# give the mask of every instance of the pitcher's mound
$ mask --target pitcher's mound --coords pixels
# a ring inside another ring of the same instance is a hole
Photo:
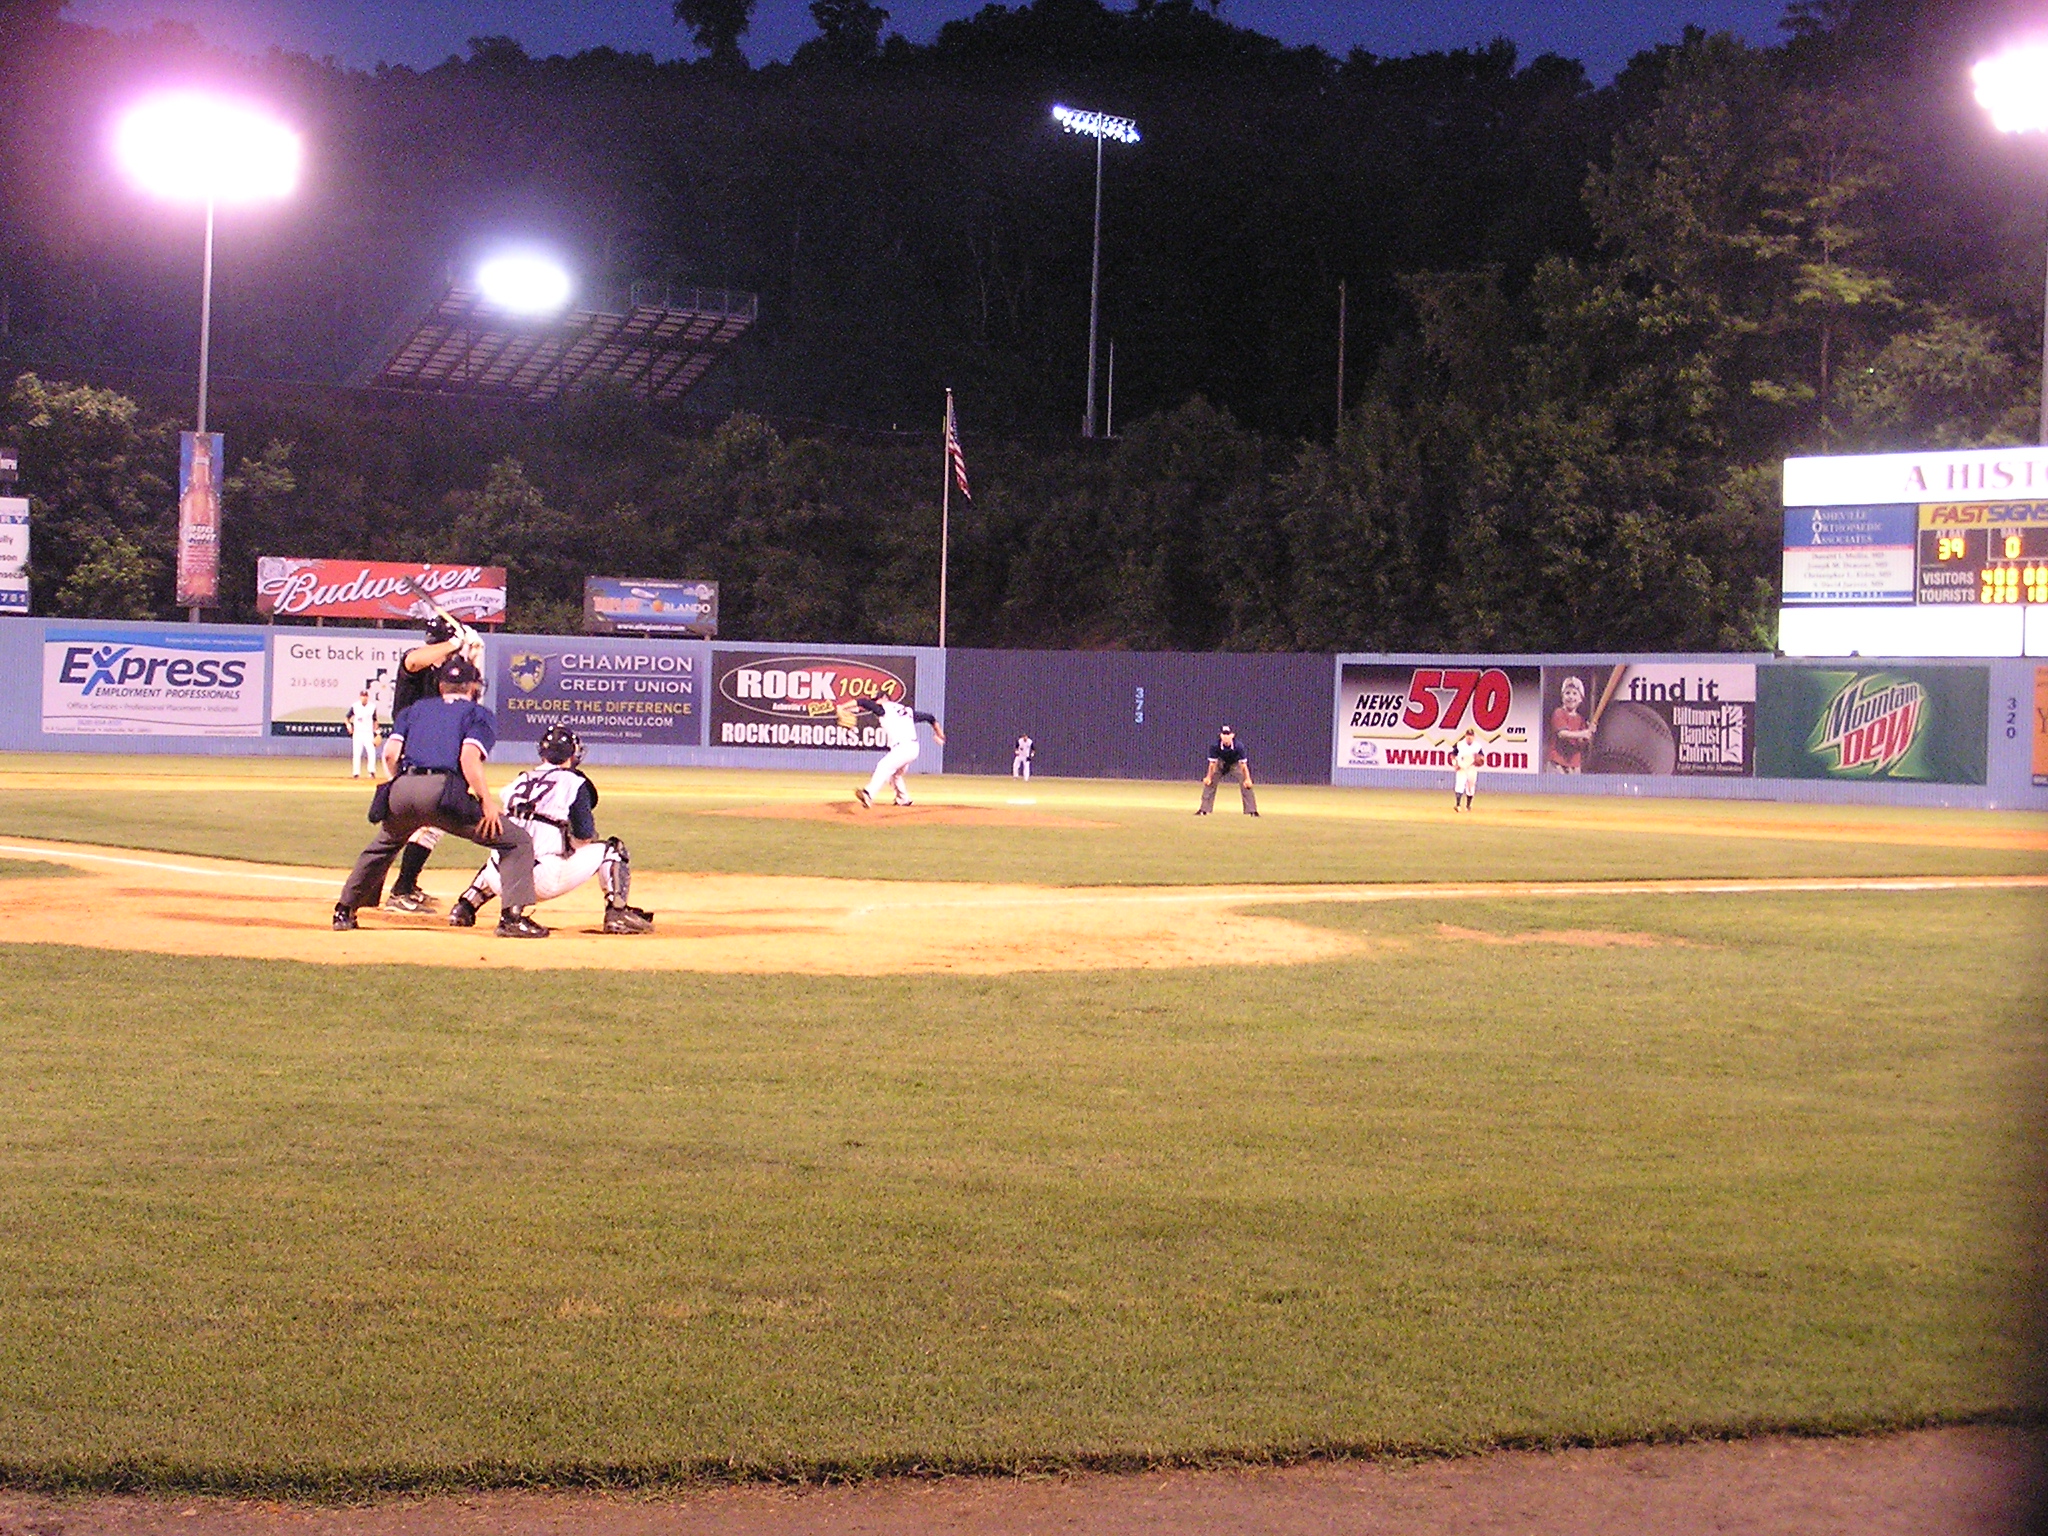
[[[1112,827],[1113,823],[1075,818],[1025,808],[942,804],[879,805],[866,809],[851,800],[817,803],[767,803],[713,811],[706,814],[753,818],[855,823],[876,826],[931,825],[1097,829]]]

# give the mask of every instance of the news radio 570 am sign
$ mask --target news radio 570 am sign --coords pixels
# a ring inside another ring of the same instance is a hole
[[[1344,664],[1340,689],[1340,767],[1430,772],[1449,768],[1451,748],[1468,727],[1477,729],[1483,768],[1496,773],[1533,774],[1538,771],[1541,671],[1535,666],[1400,666]]]

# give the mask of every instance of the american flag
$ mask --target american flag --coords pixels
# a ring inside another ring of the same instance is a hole
[[[955,482],[963,497],[971,500],[966,466],[958,437],[957,420],[952,393],[949,389],[947,396],[945,427],[945,446],[947,459]]]

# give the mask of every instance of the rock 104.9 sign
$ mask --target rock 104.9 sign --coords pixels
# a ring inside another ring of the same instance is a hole
[[[1341,675],[1338,766],[1347,768],[1433,772],[1450,768],[1450,750],[1468,728],[1476,729],[1481,748],[1481,766],[1491,772],[1537,773],[1542,670],[1532,666],[1401,666],[1345,664]]]
[[[877,751],[886,747],[880,731],[868,716],[852,728],[839,725],[834,715],[840,704],[865,699],[887,699],[914,706],[916,658],[908,654],[855,656],[746,652],[719,648],[714,651],[709,746],[810,750]]]

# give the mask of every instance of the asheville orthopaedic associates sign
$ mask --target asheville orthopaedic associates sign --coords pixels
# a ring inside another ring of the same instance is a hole
[[[81,628],[51,628],[44,635],[42,730],[45,735],[87,734],[209,737],[262,735],[266,640],[260,635],[190,635],[174,629],[155,631]]]

